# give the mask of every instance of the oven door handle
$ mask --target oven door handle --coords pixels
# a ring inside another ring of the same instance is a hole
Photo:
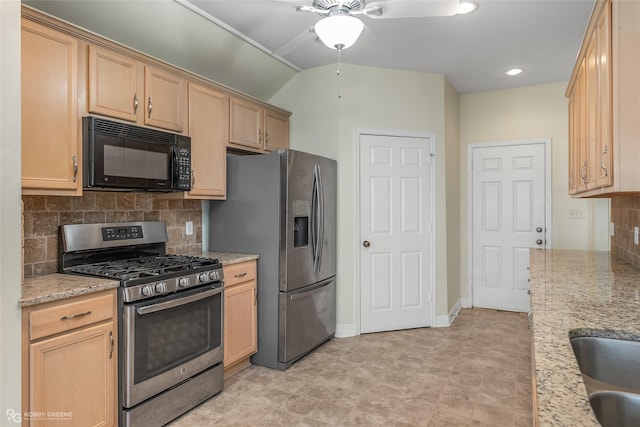
[[[222,293],[222,288],[218,288],[206,291],[185,297],[177,298],[173,300],[151,305],[136,308],[136,312],[140,315],[144,315],[176,307],[187,304],[218,294]]]

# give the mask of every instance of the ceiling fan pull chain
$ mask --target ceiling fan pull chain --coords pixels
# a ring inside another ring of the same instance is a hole
[[[341,71],[341,47],[338,47],[337,50],[338,59],[337,68],[337,96],[340,100],[342,96],[341,91],[341,79],[340,75]]]

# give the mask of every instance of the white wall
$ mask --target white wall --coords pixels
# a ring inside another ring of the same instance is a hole
[[[0,425],[18,425],[7,419],[7,410],[21,411],[21,378],[20,313],[18,302],[21,295],[21,278],[22,272],[21,243],[20,122],[20,1],[2,0],[0,4]]]
[[[552,150],[552,247],[558,249],[601,250],[609,250],[608,228],[609,216],[608,199],[572,199],[568,194],[568,105],[565,96],[566,82],[503,90],[460,95],[460,168],[461,174],[460,178],[461,270],[461,287],[463,297],[467,297],[467,219],[467,146],[472,143],[492,142],[550,137]],[[586,213],[585,219],[569,219],[569,210],[573,208],[583,208]]]
[[[355,204],[354,147],[354,129],[400,130],[414,132],[435,132],[437,157],[436,166],[437,201],[436,206],[438,264],[437,269],[437,314],[448,313],[447,294],[445,173],[445,81],[443,75],[394,70],[346,64],[342,64],[340,79],[342,98],[338,100],[338,79],[335,65],[316,68],[299,73],[269,101],[293,112],[290,124],[291,132],[290,147],[338,159],[339,188],[338,201],[338,221],[337,322],[339,327],[352,327],[357,323],[355,274],[356,262],[354,246],[358,234],[354,227]]]

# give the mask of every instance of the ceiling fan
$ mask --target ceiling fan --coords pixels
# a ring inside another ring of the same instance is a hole
[[[298,11],[315,13],[324,17],[316,23],[314,29],[320,40],[328,47],[340,51],[353,45],[361,33],[364,27],[363,22],[356,17],[360,15],[375,19],[410,18],[444,16],[452,16],[457,14],[460,4],[460,0],[380,0],[376,1],[358,0],[313,0],[312,5],[301,5],[297,7]]]

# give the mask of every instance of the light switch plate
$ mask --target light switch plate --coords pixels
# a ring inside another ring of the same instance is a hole
[[[585,212],[583,208],[573,208],[569,210],[569,219],[584,219],[585,217]]]
[[[185,226],[185,234],[188,235],[193,235],[193,222],[191,221],[186,221]]]
[[[640,227],[636,226],[634,228],[634,244],[637,245],[639,244],[639,228]]]
[[[613,222],[610,222],[610,229],[609,227],[610,232],[610,236],[614,236],[615,232],[615,227]]]

